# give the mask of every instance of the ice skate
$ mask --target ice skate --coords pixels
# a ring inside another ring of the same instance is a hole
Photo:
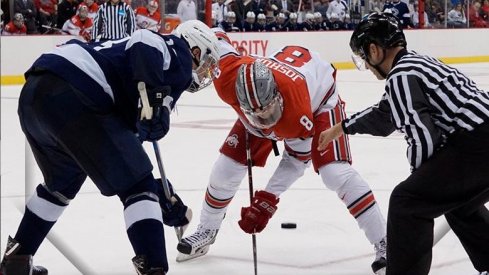
[[[187,261],[191,259],[205,255],[209,251],[210,245],[214,243],[219,229],[208,229],[203,227],[199,225],[196,232],[189,236],[181,240],[176,249],[180,252],[177,256],[176,262],[180,262]]]
[[[16,240],[9,236],[6,249],[3,260],[0,265],[0,274],[7,275],[11,274],[14,275],[48,275],[48,270],[41,266],[33,266],[32,261],[32,255],[17,255],[16,253],[20,248],[20,244]]]
[[[148,268],[147,264],[147,260],[145,256],[135,256],[132,260],[134,266],[138,275],[165,275],[163,268]]]
[[[385,236],[383,239],[374,245],[375,253],[376,251],[376,256],[375,260],[372,264],[371,266],[374,273],[374,274],[379,275],[385,275],[386,273],[386,248],[387,244]]]

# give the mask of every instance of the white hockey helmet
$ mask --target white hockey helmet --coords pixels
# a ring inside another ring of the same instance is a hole
[[[238,76],[235,83],[236,89],[236,95],[242,111],[251,125],[260,129],[267,129],[273,126],[279,121],[282,116],[283,108],[283,99],[280,93],[278,92],[272,71],[259,61],[255,61],[254,63],[241,65],[238,71]]]
[[[255,16],[255,13],[252,11],[248,11],[246,15],[246,18],[253,18],[254,20]]]
[[[188,91],[193,93],[211,84],[212,82],[213,69],[217,68],[219,59],[218,41],[216,36],[210,28],[202,22],[198,20],[189,20],[182,23],[176,27],[172,34],[185,40],[189,46],[193,59],[194,66],[193,69],[193,82],[187,90]]]
[[[298,17],[297,13],[293,12],[295,13],[290,13],[289,18],[290,19],[296,19],[296,21]]]

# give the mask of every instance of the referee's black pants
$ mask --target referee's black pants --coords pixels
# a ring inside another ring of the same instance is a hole
[[[484,206],[489,200],[489,122],[472,131],[458,133],[449,138],[447,146],[436,152],[404,181],[394,188],[390,198],[387,226],[387,275],[419,275],[428,274],[431,265],[432,255],[434,218],[444,215],[453,231],[461,242],[475,268],[479,271],[489,271],[489,210]]]

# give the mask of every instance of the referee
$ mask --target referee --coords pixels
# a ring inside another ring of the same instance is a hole
[[[480,272],[489,271],[489,211],[484,205],[489,199],[489,93],[478,88],[474,82],[461,72],[431,57],[421,55],[406,49],[406,40],[396,18],[389,13],[373,13],[361,20],[352,35],[350,45],[354,53],[357,67],[368,69],[380,80],[386,79],[385,93],[379,103],[362,111],[321,133],[318,149],[323,151],[328,143],[342,134],[368,134],[385,137],[396,130],[403,132],[408,145],[407,155],[412,171],[411,175],[393,189],[389,204],[387,232],[387,275],[427,275],[431,267],[434,219],[444,214],[450,226],[461,242],[476,270]]]
[[[110,0],[100,6],[94,21],[94,26],[92,30],[92,40],[98,41],[115,40],[130,36],[135,30],[136,25],[134,12],[131,6],[120,0]]]

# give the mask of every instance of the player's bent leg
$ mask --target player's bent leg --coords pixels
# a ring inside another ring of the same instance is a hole
[[[9,274],[22,275],[47,275],[48,273],[47,269],[41,266],[33,266],[32,259],[32,255],[22,255],[17,253],[22,247],[17,241],[9,236],[5,253],[2,261],[0,265],[0,274],[9,275]]]
[[[76,187],[72,195],[68,191],[66,196],[61,192],[50,190],[45,184],[39,184],[34,193],[29,199],[26,205],[24,214],[14,239],[9,237],[6,251],[2,263],[2,274],[31,274],[23,271],[32,269],[32,274],[48,274],[45,268],[32,265],[32,256],[34,255],[44,239],[68,205],[70,201],[80,189]],[[12,271],[17,269],[19,273]]]
[[[222,154],[218,158],[212,170],[204,201],[202,207],[199,224],[196,232],[187,237],[183,238],[177,246],[178,251],[182,254],[177,257],[177,261],[185,261],[200,256],[205,255],[208,251],[210,245],[214,243],[219,229],[224,218],[228,206],[238,189],[241,182],[245,175],[247,170],[245,166]]]
[[[356,170],[354,170],[348,162],[333,162],[319,168],[320,175],[327,188],[336,192],[338,196],[344,203],[347,207],[350,213],[356,220],[360,228],[364,231],[367,238],[374,247],[376,253],[376,257],[372,266],[374,273],[379,274],[385,270],[386,262],[386,222],[383,216],[371,190],[367,183],[363,180]]]
[[[156,274],[163,274],[168,271],[168,266],[165,243],[162,214],[157,193],[157,183],[151,174],[150,174],[128,190],[118,195],[124,206],[124,216],[127,234],[136,255],[132,260],[139,274],[153,274],[152,272],[158,272]]]

